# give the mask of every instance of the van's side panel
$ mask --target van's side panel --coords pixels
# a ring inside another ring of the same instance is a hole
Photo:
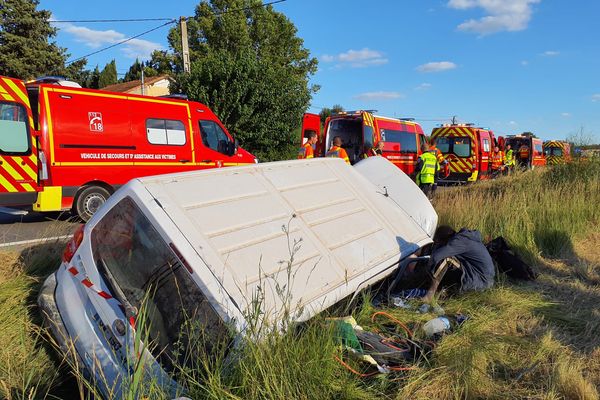
[[[260,286],[266,312],[275,318],[282,310],[286,298],[275,289],[286,287],[296,308],[306,307],[313,311],[325,308],[351,293],[358,287],[360,276],[383,271],[431,240],[429,236],[397,205],[379,193],[377,188],[341,160],[325,159],[301,160],[259,165],[252,167],[206,171],[179,176],[171,175],[140,180],[159,202],[215,276],[219,277],[224,289],[242,309],[248,309]]]

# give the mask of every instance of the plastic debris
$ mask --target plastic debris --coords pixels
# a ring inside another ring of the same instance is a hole
[[[438,317],[431,320],[424,324],[423,330],[428,337],[438,334],[442,333],[450,329],[450,321],[445,317]]]

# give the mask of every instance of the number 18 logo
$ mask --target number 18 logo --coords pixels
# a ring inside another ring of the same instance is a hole
[[[90,131],[95,132],[103,132],[103,125],[102,114],[99,112],[88,112],[89,123],[89,127]]]

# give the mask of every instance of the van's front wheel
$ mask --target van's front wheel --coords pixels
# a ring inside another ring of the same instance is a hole
[[[106,201],[111,194],[105,189],[99,186],[89,186],[82,190],[80,194],[77,196],[76,205],[76,211],[80,218],[86,223],[93,215]]]

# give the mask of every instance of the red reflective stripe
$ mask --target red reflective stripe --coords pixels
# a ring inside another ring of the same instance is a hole
[[[105,299],[111,299],[112,297],[111,295],[103,291],[98,291],[97,293],[102,297]]]
[[[88,288],[90,288],[94,285],[93,284],[88,278],[86,278],[82,280],[81,283]]]
[[[73,275],[76,276],[78,274],[78,270],[76,268],[72,267],[70,267],[69,269],[68,267],[68,271]]]

